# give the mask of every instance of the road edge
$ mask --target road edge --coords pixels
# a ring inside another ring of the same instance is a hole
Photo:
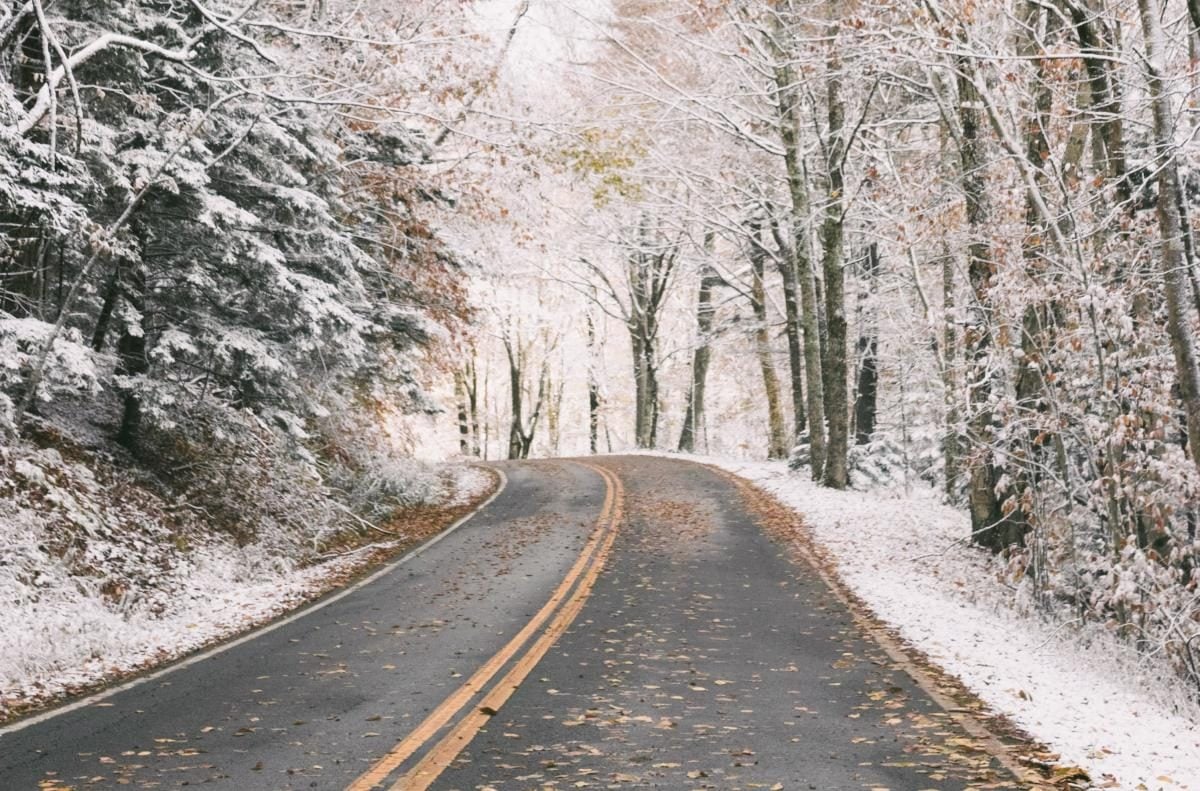
[[[507,488],[508,478],[500,468],[492,465],[473,465],[492,473],[496,480],[495,489],[473,508],[433,536],[380,566],[369,562],[356,574],[345,581],[336,582],[322,593],[249,628],[236,630],[215,642],[185,654],[142,669],[132,675],[102,683],[96,689],[33,709],[7,722],[0,721],[0,742],[6,736],[70,712],[92,705],[127,690],[166,676],[176,671],[199,663],[283,627],[324,608],[368,585],[417,557],[468,522],[493,502]]]
[[[1005,735],[1028,746],[1031,752],[1047,749],[1036,739],[1018,728],[992,709],[951,673],[938,665],[893,632],[837,573],[835,565],[807,531],[802,513],[782,502],[768,491],[735,473],[710,463],[681,458],[676,460],[703,466],[732,483],[747,500],[747,505],[759,528],[770,537],[781,542],[793,557],[811,570],[844,606],[865,636],[881,648],[896,667],[907,675],[942,709],[1020,782],[1032,789],[1058,790],[1064,787],[1052,781],[1056,764],[1032,755],[1019,755],[1016,746],[1006,742]],[[793,529],[787,533],[769,525],[760,510],[764,503],[785,517]],[[969,698],[975,711],[966,708],[956,695]]]
[[[605,482],[605,498],[601,513],[580,555],[541,610],[501,649],[476,670],[468,679],[367,771],[346,787],[346,791],[364,791],[377,788],[414,756],[419,756],[412,767],[387,788],[391,791],[423,791],[436,782],[524,682],[584,609],[594,586],[607,565],[615,539],[624,520],[624,486],[616,471],[578,459],[558,460],[585,468],[598,475]],[[508,670],[497,680],[496,675],[507,666]]]

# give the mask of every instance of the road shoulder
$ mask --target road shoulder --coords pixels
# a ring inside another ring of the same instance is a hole
[[[895,630],[876,616],[871,609],[839,575],[836,563],[822,545],[813,538],[801,515],[755,484],[717,465],[704,464],[737,487],[744,504],[767,535],[785,547],[791,560],[814,571],[850,613],[861,631],[884,650],[896,669],[904,672],[946,711],[975,741],[971,747],[988,753],[1032,789],[1080,789],[1092,787],[1088,775],[1077,767],[1060,765],[1056,754],[1006,717],[992,709],[958,679],[898,635]]]
[[[297,585],[278,591],[277,597],[249,616],[212,627],[203,638],[178,647],[162,646],[150,658],[125,666],[114,666],[89,678],[73,681],[46,693],[7,697],[0,709],[0,736],[117,692],[148,677],[156,677],[215,654],[301,616],[362,585],[419,552],[471,518],[499,495],[505,486],[504,474],[492,466],[472,465],[486,474],[491,481],[483,488],[443,504],[426,504],[396,510],[388,520],[356,540],[345,540],[314,562],[296,571]]]

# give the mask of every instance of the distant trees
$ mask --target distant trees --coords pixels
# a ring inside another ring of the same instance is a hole
[[[622,323],[627,330],[632,354],[634,394],[634,441],[638,448],[655,448],[658,442],[660,402],[659,395],[660,333],[662,315],[680,257],[680,242],[672,238],[669,231],[651,224],[651,219],[645,216],[624,242],[621,252],[625,262],[619,275],[613,276],[597,263],[584,261],[599,287],[597,298],[600,307]]]
[[[1182,591],[1194,585],[1200,482],[1200,368],[1194,347],[1200,319],[1192,161],[1196,158],[1195,4],[1183,0],[1004,2],[937,1],[872,5],[813,0],[744,0],[720,5],[659,0],[618,6],[613,57],[595,67],[622,121],[652,131],[633,170],[652,174],[650,195],[614,195],[614,214],[671,196],[679,226],[714,235],[714,256],[687,248],[687,322],[709,346],[689,354],[690,375],[674,378],[683,394],[681,448],[695,448],[697,384],[707,403],[752,411],[755,436],[714,436],[720,446],[778,453],[778,424],[790,420],[798,446],[792,461],[829,487],[848,486],[860,455],[903,443],[905,463],[969,509],[972,541],[1011,558],[1044,603],[1057,598],[1142,637],[1148,629],[1181,666],[1195,664],[1194,631],[1171,626],[1197,617]],[[719,353],[711,346],[709,262],[729,286],[711,314],[740,322],[734,303],[748,306],[753,330],[723,334]],[[783,382],[771,370],[786,359],[791,399],[778,397]],[[864,450],[848,453],[851,433]]]

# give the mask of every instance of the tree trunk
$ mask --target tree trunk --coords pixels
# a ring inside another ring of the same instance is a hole
[[[485,369],[482,385],[482,391],[479,401],[482,407],[483,418],[480,429],[481,437],[480,447],[481,451],[480,457],[486,460],[490,459],[492,430],[493,424],[489,410],[490,374],[490,366]]]
[[[649,422],[647,443],[644,447],[653,449],[657,447],[657,434],[660,414],[659,387],[656,364],[652,358],[647,361],[648,381],[648,392]]]
[[[598,453],[598,437],[600,400],[600,396],[597,383],[594,380],[589,382],[589,449],[592,454]]]
[[[1061,0],[1070,14],[1088,77],[1088,119],[1092,129],[1092,151],[1094,170],[1112,184],[1115,201],[1114,210],[1124,215],[1126,222],[1118,224],[1118,234],[1125,238],[1134,222],[1133,186],[1127,168],[1122,109],[1121,83],[1116,64],[1121,56],[1115,35],[1105,18],[1105,0]],[[1103,472],[1107,499],[1105,506],[1113,552],[1119,551],[1123,538],[1122,514],[1129,510],[1128,498],[1119,482],[1119,471],[1124,463],[1124,449],[1119,443],[1111,443],[1095,462]],[[1139,289],[1132,299],[1133,318],[1138,327],[1154,321],[1153,310],[1145,291]],[[1120,386],[1119,381],[1108,381],[1104,373],[1104,347],[1097,339],[1095,347],[1100,370],[1100,387],[1109,389],[1116,404],[1126,401],[1116,391]],[[1102,260],[1110,255],[1106,245],[1109,234],[1100,231],[1092,241],[1094,252]],[[1118,281],[1129,278],[1125,267],[1118,265],[1110,270]],[[1089,305],[1086,312],[1094,327],[1099,323],[1096,306]],[[1133,358],[1146,358],[1147,349],[1134,349]],[[1116,420],[1117,416],[1115,407],[1101,419]]]
[[[778,263],[778,269],[782,279],[788,349],[789,370],[793,413],[793,440],[798,440],[807,427],[803,380],[804,364],[798,292],[798,280],[795,257],[787,255],[792,245],[780,237],[778,240],[781,253]]]
[[[780,393],[780,387],[771,351],[764,279],[767,251],[762,247],[759,237],[760,229],[752,224],[749,229],[751,240],[751,302],[755,317],[754,341],[755,349],[763,379],[768,415],[768,459],[786,459],[789,450]]]
[[[1131,186],[1128,178],[1123,128],[1120,85],[1114,72],[1116,62],[1113,58],[1113,34],[1107,27],[1103,17],[1104,3],[1091,3],[1086,0],[1061,0],[1070,16],[1075,29],[1088,78],[1092,112],[1096,120],[1096,133],[1093,137],[1093,151],[1097,170],[1115,181],[1118,202],[1128,204],[1131,196]]]
[[[471,436],[471,446],[472,456],[478,459],[481,455],[481,445],[479,411],[479,403],[478,380],[476,362],[476,352],[473,346],[471,352],[472,356],[469,362],[468,375],[466,380]]]
[[[113,313],[120,295],[120,263],[115,266],[105,289],[102,304],[94,329],[91,344],[94,351],[99,352],[103,351]]]
[[[464,381],[464,373],[460,370],[456,370],[454,374],[454,390],[457,407],[459,434],[460,454],[464,456],[470,455],[470,430],[468,412],[468,406],[466,400],[466,389]]]
[[[535,404],[529,419],[528,429],[522,429],[521,440],[521,459],[527,459],[530,455],[537,427],[542,410],[547,401],[549,394],[549,362],[548,358],[543,361],[542,368],[539,377],[539,382]]]
[[[1170,92],[1163,75],[1163,43],[1158,11],[1149,0],[1138,0],[1146,52],[1147,87],[1153,110],[1155,152],[1159,189],[1157,214],[1163,247],[1162,260],[1165,299],[1168,315],[1168,330],[1174,355],[1181,399],[1186,417],[1189,453],[1196,464],[1200,467],[1200,376],[1192,334],[1183,239],[1184,231],[1179,208],[1184,199],[1179,173],[1175,140],[1174,113]]]
[[[520,339],[512,340],[505,338],[504,343],[509,362],[510,374],[510,406],[512,413],[509,436],[508,459],[527,459],[531,451],[539,418],[547,397],[549,378],[549,358],[544,359],[539,376],[537,394],[527,425],[523,414],[525,389],[524,379],[527,363],[527,348],[521,344]]]
[[[946,495],[952,503],[958,499],[959,466],[962,449],[959,428],[959,412],[956,365],[959,340],[955,320],[955,259],[947,250],[943,256],[942,275],[943,299],[943,368],[942,372],[945,412],[944,435],[942,445]]]
[[[1014,431],[1013,446],[1009,455],[1014,481],[1012,486],[1014,502],[1021,503],[1008,514],[1010,522],[1020,525],[1022,533],[1029,529],[1034,495],[1041,479],[1042,459],[1045,435],[1039,416],[1047,407],[1044,366],[1048,358],[1047,349],[1054,344],[1052,324],[1053,306],[1034,298],[1025,306],[1021,323],[1021,355],[1014,384],[1017,404],[1017,419],[1024,423],[1023,430]],[[1016,47],[1020,56],[1034,63],[1034,80],[1030,88],[1032,103],[1026,109],[1025,157],[1033,174],[1035,189],[1044,190],[1047,181],[1046,164],[1050,156],[1050,146],[1044,132],[1049,126],[1053,100],[1049,85],[1045,62],[1038,55],[1045,55],[1038,40],[1043,12],[1041,4],[1026,1]],[[1037,207],[1031,190],[1026,196],[1025,215],[1025,236],[1021,243],[1025,274],[1032,282],[1039,283],[1046,277],[1046,237],[1050,233]],[[1047,36],[1057,25],[1057,16],[1052,14]]]
[[[648,334],[635,344],[639,355],[637,376],[638,388],[637,392],[639,421],[637,436],[638,448],[650,449],[656,447],[657,437],[657,426],[659,413],[658,404],[658,387],[655,343],[652,336]]]
[[[863,263],[863,279],[866,287],[860,293],[860,303],[867,302],[861,311],[862,315],[858,343],[858,371],[855,404],[855,441],[859,446],[869,443],[874,435],[877,412],[878,378],[877,356],[878,348],[878,326],[872,301],[875,294],[880,265],[878,245],[873,242],[868,248]]]
[[[720,281],[713,271],[706,267],[702,273],[696,308],[697,334],[697,346],[694,350],[685,416],[678,447],[682,452],[695,452],[697,436],[702,434],[705,421],[705,395],[708,367],[711,354],[710,344],[714,313],[712,302],[713,289]]]
[[[964,195],[970,240],[967,251],[969,281],[974,295],[971,318],[966,340],[969,352],[968,379],[970,414],[967,433],[970,444],[968,496],[972,521],[972,540],[996,552],[1023,539],[1023,533],[1010,530],[997,487],[1003,472],[996,466],[994,457],[996,438],[989,401],[993,386],[990,364],[992,307],[990,291],[995,268],[988,240],[986,193],[982,132],[982,103],[973,82],[974,67],[966,56],[957,58],[958,110],[960,125],[960,181]]]
[[[561,442],[561,408],[565,384],[561,381],[556,387],[551,381],[547,386],[549,398],[546,409],[547,425],[550,441],[550,454],[555,457],[560,456]]]
[[[659,313],[662,308],[678,253],[677,245],[662,239],[652,240],[644,221],[639,233],[639,248],[627,259],[628,295],[629,306],[625,309],[627,326],[630,335],[633,357],[635,388],[635,441],[638,448],[652,448],[656,446],[659,411],[659,391],[657,373]]]
[[[509,437],[508,456],[509,460],[522,458],[523,436],[522,425],[523,398],[522,389],[522,372],[520,363],[510,348],[509,352],[510,384],[510,401],[511,419]]]
[[[828,423],[828,444],[823,483],[831,488],[844,489],[848,484],[849,411],[847,385],[847,326],[845,308],[843,262],[844,249],[844,169],[847,153],[843,136],[845,115],[840,79],[841,63],[834,43],[827,65],[828,169],[828,190],[822,234],[827,337],[827,360],[823,370],[824,379],[826,419]],[[831,39],[836,39],[837,25],[830,25]]]
[[[799,112],[796,80],[787,59],[787,52],[777,52],[779,61],[774,74],[779,116],[779,130],[784,156],[791,207],[791,219],[793,238],[792,252],[794,256],[801,304],[805,377],[807,388],[807,422],[811,447],[811,467],[814,481],[822,479],[826,457],[824,391],[815,278],[809,253],[808,238],[809,209],[807,185],[799,142]],[[777,33],[782,33],[782,24],[777,20]]]
[[[636,325],[630,328],[634,370],[635,390],[635,443],[638,448],[652,448],[655,416],[654,402],[655,394],[653,367],[651,360],[653,353],[652,345]]]
[[[118,374],[127,377],[139,377],[149,370],[147,351],[148,314],[146,302],[145,275],[143,268],[136,265],[130,275],[130,287],[124,296],[140,314],[142,325],[136,333],[128,327],[123,328],[117,347],[118,359]],[[120,444],[136,454],[142,431],[143,415],[142,403],[135,384],[125,392],[123,400],[123,411],[117,439]]]
[[[588,353],[587,372],[588,381],[589,449],[594,456],[598,451],[599,412],[601,400],[599,384],[596,374],[596,331],[593,317],[590,310],[586,317]]]

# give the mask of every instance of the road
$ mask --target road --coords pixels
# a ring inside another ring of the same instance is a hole
[[[680,461],[637,456],[501,464],[509,482],[496,499],[458,529],[350,594],[229,649],[56,716],[0,732],[0,789],[173,788],[196,785],[235,789],[541,789],[546,788],[891,789],[1023,788],[859,628],[845,607],[811,569],[797,563],[760,529],[734,482],[707,467]]]

